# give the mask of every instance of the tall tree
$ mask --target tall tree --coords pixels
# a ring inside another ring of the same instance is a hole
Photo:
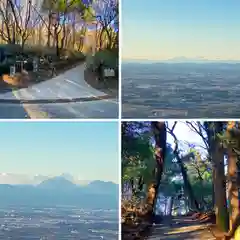
[[[187,170],[179,154],[178,140],[175,134],[174,135],[174,130],[177,123],[178,122],[175,122],[172,128],[168,128],[168,131],[174,139],[175,144],[174,153],[181,170],[181,174],[182,174],[184,186],[184,190],[186,194],[189,198],[189,204],[191,209],[194,210],[199,210],[199,205],[197,200],[195,196],[190,182],[187,174]]]
[[[111,49],[118,46],[119,17],[119,1],[117,0],[97,0],[93,2],[93,7],[95,10],[95,16],[92,17],[96,20],[96,26],[97,40],[98,45],[99,43],[99,48],[101,49],[105,47]]]
[[[215,195],[214,200],[215,198],[215,206],[216,222],[217,226],[221,231],[226,232],[228,231],[229,225],[226,196],[226,179],[224,171],[224,150],[221,142],[218,135],[223,133],[224,123],[220,122],[209,122],[205,123],[208,130],[209,144],[210,152],[210,156],[212,160],[213,172],[214,193]]]
[[[232,136],[231,135],[231,129],[232,131],[234,127],[235,129],[235,122],[233,122],[229,121],[227,125],[226,137],[229,139],[229,143],[227,149],[228,169],[228,189],[229,209],[229,226],[231,231],[232,227],[232,226],[236,218],[239,214],[239,191],[237,181],[238,174],[237,159],[237,154],[234,150],[234,145],[239,144],[235,141],[231,140]]]
[[[43,17],[42,20],[45,24],[48,30],[48,45],[50,45],[50,36],[52,36],[54,40],[56,51],[58,57],[62,48],[63,49],[66,44],[66,39],[68,31],[67,25],[71,25],[75,28],[76,24],[81,25],[85,21],[90,21],[89,19],[94,15],[92,7],[92,1],[76,0],[44,0],[43,2],[42,9],[43,13],[48,13],[48,21],[46,22]],[[73,34],[75,34],[75,30],[73,30]]]
[[[24,48],[25,43],[31,34],[32,35],[36,26],[40,21],[40,16],[35,14],[34,9],[36,6],[32,0],[29,0],[23,4],[21,1],[7,0],[5,1],[0,1],[0,18],[2,23],[2,27],[0,31],[0,34],[3,39],[9,43],[15,44],[16,42],[22,45],[22,48]]]
[[[164,163],[166,154],[166,139],[167,137],[166,126],[165,122],[152,122],[151,125],[155,142],[155,152],[156,166],[155,171],[156,181],[154,185],[148,187],[150,188],[151,194],[149,194],[148,203],[154,206],[158,192],[161,181],[162,176],[164,167]],[[153,208],[152,211],[153,213]]]

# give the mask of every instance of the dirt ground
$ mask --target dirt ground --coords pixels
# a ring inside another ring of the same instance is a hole
[[[165,240],[199,240],[203,239],[208,240],[214,240],[216,239],[213,235],[209,229],[211,226],[211,224],[205,224],[201,223],[197,220],[192,220],[192,218],[191,217],[183,216],[178,216],[180,217],[165,218],[161,224],[157,224],[153,226],[152,232],[148,238],[146,239],[153,240],[160,240],[158,239]]]
[[[148,222],[139,224],[138,226],[128,226],[122,225],[122,239],[127,240],[218,240],[223,239],[223,234],[217,231],[214,224],[210,222],[205,223],[198,219],[194,219],[193,216],[176,216],[178,217],[164,216],[160,224],[151,224]]]

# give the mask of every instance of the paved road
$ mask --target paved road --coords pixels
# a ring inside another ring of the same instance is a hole
[[[30,117],[27,112],[22,105],[23,104],[10,104],[0,103],[0,119],[29,119]]]
[[[80,65],[54,78],[29,87],[24,89],[16,90],[0,94],[0,118],[38,118],[58,118],[62,119],[81,118],[118,118],[118,99],[110,96],[93,88],[86,83],[84,79],[84,65]]]

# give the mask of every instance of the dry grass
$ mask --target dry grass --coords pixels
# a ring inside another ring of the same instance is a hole
[[[3,84],[2,83],[3,88],[5,87],[9,87],[24,88],[36,83],[50,79],[55,76],[52,75],[52,71],[50,68],[46,68],[46,69],[41,71],[35,72],[28,72],[24,70],[20,73],[16,73],[14,77],[10,77],[12,76],[6,74],[2,76],[2,81],[7,84],[7,86]],[[56,65],[56,69],[55,74],[58,75],[68,70],[81,63],[82,62],[77,60],[75,61],[65,61],[58,65]]]
[[[149,235],[150,235],[152,227],[151,214],[151,209],[149,205],[139,202],[133,199],[133,200],[128,201],[128,200],[124,201],[123,199],[122,204],[121,212],[122,216],[122,239],[130,240],[139,239],[143,239]]]
[[[23,73],[16,73],[15,76],[11,77],[10,75],[3,75],[2,80],[6,83],[11,86],[18,87],[26,87],[28,86],[30,81],[30,77],[28,73],[25,71],[21,72]]]

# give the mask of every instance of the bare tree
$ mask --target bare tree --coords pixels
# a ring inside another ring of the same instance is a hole
[[[106,45],[107,49],[108,48],[116,47],[116,42],[118,42],[118,33],[119,11],[119,1],[117,0],[98,0],[93,5],[95,12],[96,15],[94,16],[96,20],[96,32],[100,32],[99,33],[97,37],[97,42],[99,43],[99,47],[100,49],[104,47],[105,37],[107,38]]]
[[[0,35],[3,40],[8,43],[12,43],[15,44],[15,25],[14,20],[11,13],[11,8],[9,5],[9,4],[8,0],[4,1],[5,0],[1,0],[0,3],[0,18],[1,22]]]
[[[6,8],[4,12],[0,7],[0,11],[2,19],[5,24],[6,30],[7,35],[7,42],[11,43],[15,43],[17,42],[21,44],[21,45],[23,49],[26,41],[33,32],[35,27],[40,21],[40,19],[38,15],[34,14],[33,9],[33,4],[32,0],[28,0],[27,3],[23,4],[16,4],[15,1],[11,0],[6,0]],[[0,31],[3,38],[3,39],[6,38],[4,34],[4,29]],[[12,29],[12,33],[11,35],[11,31]]]

